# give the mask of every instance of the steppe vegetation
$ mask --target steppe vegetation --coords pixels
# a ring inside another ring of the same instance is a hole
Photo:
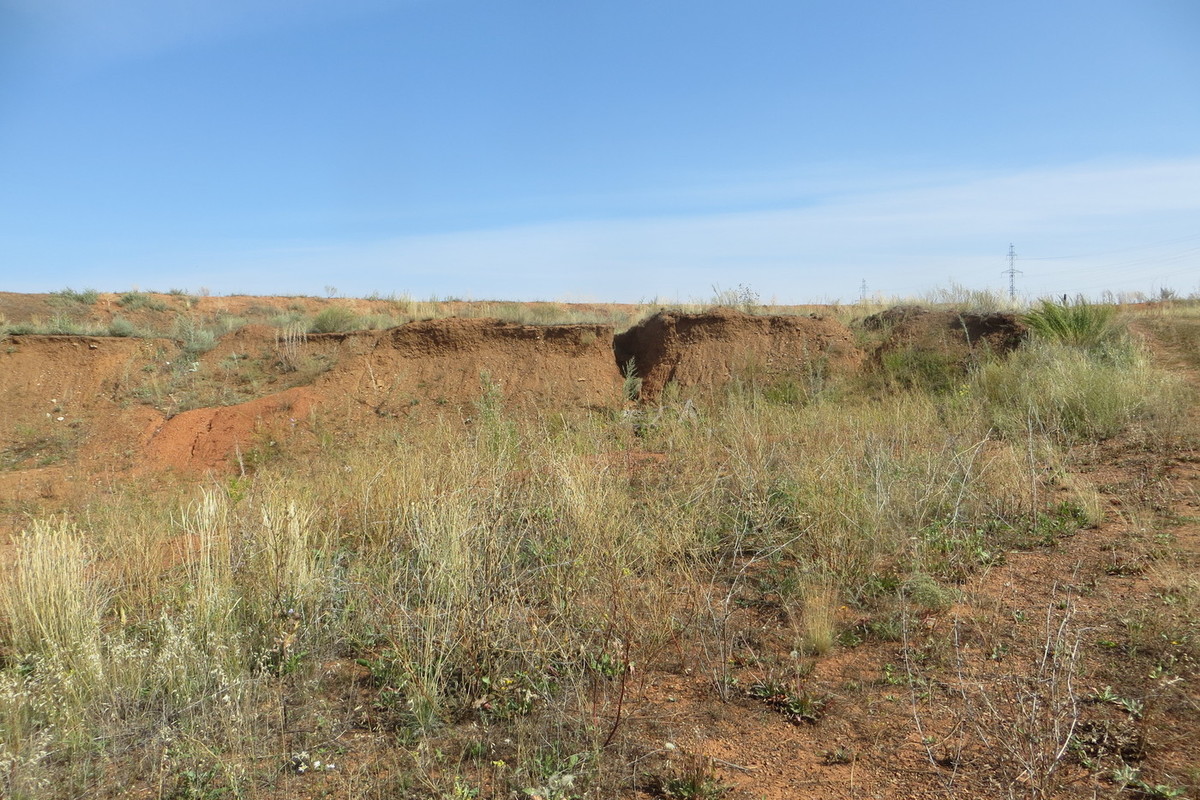
[[[698,397],[668,386],[661,401],[605,413],[521,415],[508,407],[485,375],[469,418],[371,431],[349,440],[316,429],[307,449],[277,449],[242,473],[152,498],[127,485],[68,514],[33,516],[13,547],[0,592],[0,795],[15,798],[122,796],[189,799],[283,797],[573,798],[757,796],[751,783],[735,790],[719,776],[746,769],[682,743],[698,714],[681,723],[662,710],[685,698],[653,689],[662,675],[699,689],[687,702],[715,708],[749,705],[794,725],[815,726],[865,698],[861,682],[821,680],[823,665],[860,650],[886,659],[876,681],[943,777],[921,779],[946,796],[1050,797],[1077,790],[1147,797],[1181,796],[1200,775],[1141,771],[1158,725],[1194,699],[1200,646],[1200,581],[1172,545],[1173,516],[1147,475],[1118,508],[1083,474],[1113,453],[1137,453],[1151,466],[1194,446],[1191,385],[1155,364],[1110,305],[1046,302],[1026,316],[1035,337],[1007,358],[982,354],[967,368],[942,360],[920,381],[898,379],[899,361],[838,380],[735,381],[717,396]],[[1037,618],[996,616],[1001,603],[968,589],[1018,555],[1048,553],[1117,515],[1125,539],[1112,543],[1111,569],[1154,573],[1161,603],[1123,608],[1104,628],[1080,622],[1088,575],[1058,583]],[[170,331],[144,331],[126,314],[197,298],[127,293],[107,329],[71,331],[70,305],[98,303],[97,293],[63,291],[61,319],[11,331],[167,336],[200,354],[248,318],[179,319]],[[283,340],[438,315],[441,306],[393,297],[387,311],[330,303],[315,315],[269,313]],[[1200,317],[1189,308],[1145,321],[1195,370]],[[573,321],[515,305],[475,304],[454,312],[540,323]],[[830,745],[820,763],[853,770],[862,742]],[[761,311],[757,296],[741,287],[716,299]],[[846,306],[832,313],[858,320],[877,308]],[[986,750],[987,775],[967,774]],[[618,328],[645,312],[621,309]],[[949,629],[927,621],[954,612]]]

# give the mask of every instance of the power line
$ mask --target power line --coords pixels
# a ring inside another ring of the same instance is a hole
[[[1141,250],[1146,250],[1156,247],[1193,241],[1200,238],[1199,234],[1191,234],[1186,236],[1160,240],[1143,244],[1112,250],[1070,255],[1023,257],[1023,260],[1046,261],[1101,257]]]

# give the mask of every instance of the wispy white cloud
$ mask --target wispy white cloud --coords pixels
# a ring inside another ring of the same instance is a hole
[[[212,257],[212,263],[230,262],[243,277],[251,268],[263,276],[249,291],[276,291],[281,279],[335,285],[347,292],[407,290],[484,297],[555,297],[567,295],[615,299],[706,296],[713,285],[752,284],[763,296],[795,301],[855,297],[864,278],[872,290],[890,294],[918,293],[954,280],[970,286],[1003,286],[1004,255],[1011,240],[1022,255],[1045,260],[1019,262],[1021,288],[1031,294],[1153,288],[1165,285],[1192,290],[1200,276],[1200,158],[1135,163],[1093,164],[1005,173],[959,175],[873,192],[857,189],[800,207],[758,211],[524,225],[500,229],[413,236],[355,244],[324,243]]]
[[[62,252],[11,281],[17,291],[43,291],[69,285],[209,288],[217,293],[322,293],[329,284],[350,295],[392,291],[482,298],[639,300],[657,297],[686,300],[710,296],[712,285],[748,284],[766,298],[795,302],[856,298],[863,279],[874,294],[912,296],[954,281],[973,288],[1004,288],[1007,245],[1017,246],[1018,289],[1029,296],[1082,292],[1200,290],[1200,157],[1130,163],[1098,163],[1006,172],[916,176],[880,175],[874,192],[853,175],[842,191],[826,181],[821,198],[764,210],[639,216],[634,218],[532,223],[508,227],[352,241],[263,242],[256,245],[217,241],[155,248],[129,241]],[[756,194],[735,182],[727,187],[735,209]],[[720,206],[716,192],[705,201]]]

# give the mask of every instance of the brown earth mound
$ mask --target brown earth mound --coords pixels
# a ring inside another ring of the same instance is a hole
[[[143,469],[173,468],[188,471],[226,471],[239,466],[244,467],[268,455],[288,435],[298,427],[304,425],[317,400],[310,388],[295,388],[248,402],[229,406],[197,409],[182,413],[168,420],[153,434],[144,451]]]
[[[618,363],[625,365],[631,358],[642,381],[642,399],[656,400],[669,381],[683,388],[712,389],[723,385],[735,377],[772,380],[789,375],[809,376],[850,372],[858,368],[864,356],[854,343],[850,330],[835,320],[814,316],[755,316],[722,307],[700,314],[659,313],[614,338],[614,350]]]
[[[611,355],[612,327],[605,325],[534,326],[485,319],[442,319],[407,324],[379,334],[371,351],[361,356],[343,359],[315,384],[327,408],[353,420],[365,415],[394,416],[411,413],[423,406],[437,408],[469,406],[479,400],[486,389],[496,391],[505,403],[551,409],[612,407],[620,401],[621,376]]]
[[[621,377],[612,355],[612,327],[605,325],[531,326],[486,319],[440,319],[406,324],[386,331],[288,335],[268,326],[250,325],[226,335],[211,349],[188,364],[177,363],[180,346],[168,340],[74,336],[13,335],[0,348],[0,469],[10,476],[70,462],[72,475],[172,468],[193,471],[234,469],[264,455],[293,432],[307,430],[314,419],[336,432],[350,434],[383,418],[422,413],[468,418],[484,395],[507,406],[562,410],[613,407],[621,402]],[[169,416],[184,398],[211,397],[203,406]],[[45,493],[49,474],[38,473],[37,490]]]
[[[1028,329],[1016,314],[1001,312],[982,313],[947,311],[930,311],[916,307],[897,307],[865,319],[863,326],[881,329],[890,326],[891,332],[879,348],[876,355],[903,348],[941,353],[949,356],[966,359],[974,352],[983,351],[1006,353],[1018,348],[1028,336]]]
[[[174,345],[160,340],[93,337],[28,335],[7,337],[0,345],[0,434],[1,468],[40,468],[68,459],[111,461],[124,452],[123,442],[136,439],[162,419],[153,409],[129,403],[147,375],[144,368],[171,354]]]

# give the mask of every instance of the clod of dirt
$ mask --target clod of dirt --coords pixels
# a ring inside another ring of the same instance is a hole
[[[723,307],[695,315],[662,311],[614,338],[614,355],[623,367],[631,358],[642,381],[641,398],[647,400],[656,400],[670,381],[682,388],[715,389],[736,378],[769,381],[786,377],[809,378],[858,370],[864,354],[855,346],[850,330],[835,320],[814,316],[753,316]]]

